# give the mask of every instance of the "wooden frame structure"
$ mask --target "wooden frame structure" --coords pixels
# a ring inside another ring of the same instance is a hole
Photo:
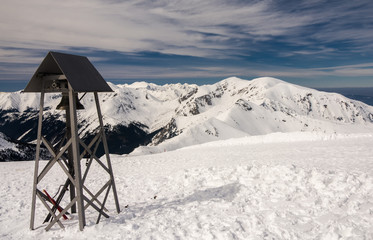
[[[78,212],[79,225],[79,229],[82,230],[86,224],[85,215],[85,210],[90,206],[99,213],[96,223],[100,221],[101,216],[110,217],[104,212],[107,211],[105,204],[110,191],[112,191],[117,211],[119,214],[120,210],[116,189],[112,167],[110,159],[98,96],[98,92],[112,91],[105,81],[86,57],[79,56],[54,52],[49,52],[26,87],[24,92],[41,92],[37,137],[36,156],[35,163],[31,211],[30,229],[34,230],[35,224],[36,201],[37,197],[49,212],[44,222],[49,222],[46,228],[47,232],[56,222],[61,228],[65,228],[61,221],[61,217],[66,217],[67,211],[71,209],[72,214]],[[56,142],[54,145],[44,137],[42,131],[44,104],[45,94],[51,92],[60,92],[68,97],[68,103],[66,107],[66,132],[63,138]],[[97,134],[88,145],[79,138],[78,129],[76,108],[78,99],[77,96],[78,92],[84,92],[84,95],[89,92],[93,92],[99,123],[99,128]],[[45,192],[41,191],[39,185],[42,180],[55,165],[58,165],[66,175],[67,179],[61,191],[55,201]],[[86,179],[93,162],[96,162],[109,175],[109,179],[95,194],[87,187]],[[41,171],[39,170],[40,160],[40,148],[42,144],[48,149],[52,157]],[[102,144],[105,152],[106,163],[102,161],[96,156],[96,152],[100,144]],[[69,188],[70,195],[69,203],[63,209],[60,205],[61,201]],[[82,176],[81,161],[83,157],[87,157],[86,169]],[[105,192],[102,202],[98,198]]]

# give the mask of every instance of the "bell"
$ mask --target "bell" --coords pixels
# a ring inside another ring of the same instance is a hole
[[[64,110],[69,109],[69,96],[66,94],[62,94],[62,98],[60,103],[57,105],[56,109],[59,110]],[[76,104],[76,110],[80,110],[85,109],[83,105],[80,102],[78,98],[78,94],[76,93],[75,92]]]

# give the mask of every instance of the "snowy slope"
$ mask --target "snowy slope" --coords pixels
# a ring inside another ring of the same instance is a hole
[[[107,126],[108,136],[109,143],[117,144],[122,138],[122,146],[118,146],[113,152],[124,150],[131,151],[140,144],[145,144],[151,137],[153,132],[163,127],[171,118],[179,103],[179,98],[197,86],[184,84],[178,84],[159,86],[142,82],[129,85],[114,85],[109,83],[114,92],[112,93],[100,93],[99,97],[104,118],[104,122]],[[0,132],[4,132],[13,139],[30,142],[35,142],[38,116],[38,109],[40,98],[39,94],[15,92],[13,93],[0,93]],[[64,120],[64,111],[56,110],[56,106],[61,102],[61,94],[46,94],[45,100],[43,130],[47,138],[52,142],[59,137],[65,125]],[[93,94],[87,94],[81,101],[86,109],[78,111],[78,115],[81,137],[90,137],[98,126],[97,114],[94,102]],[[123,142],[124,138],[127,142]]]
[[[322,92],[288,83],[274,78],[257,78],[250,81],[232,77],[211,85],[168,84],[161,86],[144,82],[120,85],[109,84],[115,92],[99,94],[105,124],[108,124],[109,143],[115,153],[129,153],[124,152],[120,142],[124,145],[133,142],[134,144],[125,148],[128,152],[140,145],[154,146],[146,149],[142,148],[139,151],[158,152],[206,142],[245,136],[259,135],[277,132],[288,132],[301,131],[335,133],[372,132],[373,126],[373,107],[357,101],[352,100],[338,94]],[[17,93],[0,94],[0,107],[1,111],[0,132],[4,130],[7,135],[13,138],[25,141],[34,141],[36,136],[37,116],[37,110],[39,103],[39,94]],[[58,94],[47,94],[44,115],[47,121],[45,132],[52,136],[46,136],[53,141],[63,125],[63,111],[55,110],[62,97]],[[80,120],[80,135],[89,137],[98,125],[96,112],[92,94],[88,94],[81,100],[86,109],[78,112],[78,116]]]
[[[35,149],[36,149],[35,145],[24,143],[12,141],[9,137],[0,132],[0,162],[17,161],[30,160],[34,160],[35,158]],[[46,149],[42,148],[41,151],[41,157],[46,158],[51,156],[48,154]]]
[[[41,223],[46,213],[43,206],[38,202],[36,224],[40,227],[33,231],[28,230],[31,198],[31,188],[33,172],[33,162],[13,163],[0,163],[0,239],[7,239],[373,239],[373,161],[372,134],[333,134],[302,132],[280,133],[218,141],[158,154],[127,157],[113,155],[112,159],[117,188],[122,212],[116,215],[112,196],[109,196],[107,206],[110,212],[111,218],[102,220],[97,226],[95,222],[97,214],[89,208],[86,215],[87,225],[83,232],[78,231],[77,216],[63,222],[67,229],[61,230],[56,224],[49,232],[45,232]],[[47,181],[45,188],[54,193],[65,178],[60,174],[53,174],[51,181]],[[96,175],[94,182],[101,182],[101,175]]]
[[[115,91],[112,93],[100,93],[99,96],[101,103],[102,112],[105,119],[105,124],[114,125],[120,124],[127,125],[132,122],[138,122],[146,126],[151,131],[160,128],[166,124],[172,116],[173,111],[179,104],[179,98],[198,86],[194,85],[183,84],[176,84],[159,86],[154,84],[142,82],[137,82],[132,84],[116,85],[109,83],[110,87]],[[20,91],[11,93],[1,93],[0,98],[0,106],[2,111],[13,111],[22,112],[39,109],[40,100],[40,94],[36,93],[21,93]],[[88,94],[80,101],[86,109],[78,111],[78,117],[82,120],[86,120],[84,131],[93,130],[97,125],[97,114],[93,94]],[[55,109],[61,100],[61,94],[57,93],[47,93],[45,99],[45,115],[57,115],[62,121],[64,112],[60,110]]]
[[[164,130],[157,134],[153,139],[152,147],[142,147],[136,150],[133,154],[148,152],[158,152],[177,149],[182,147],[206,142],[245,136],[260,135],[276,132],[291,132],[302,131],[315,132],[340,133],[373,132],[373,107],[347,98],[338,94],[323,92],[290,84],[274,78],[260,78],[249,81],[236,78],[229,78],[215,84],[199,87],[197,91],[181,102],[174,116]]]
[[[17,150],[15,144],[9,141],[9,138],[2,133],[0,133],[0,151],[9,149],[13,150]]]

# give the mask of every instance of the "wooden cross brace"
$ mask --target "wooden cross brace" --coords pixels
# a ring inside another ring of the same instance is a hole
[[[102,138],[102,132],[101,129],[88,146],[80,139],[80,145],[84,147],[84,152],[80,155],[80,159],[82,159],[84,155],[88,153],[91,156],[84,174],[83,181],[83,190],[92,198],[88,199],[83,193],[83,198],[86,203],[84,206],[85,211],[90,206],[100,213],[99,214],[96,223],[99,223],[101,215],[107,218],[110,217],[103,211],[109,211],[105,208],[105,204],[112,185],[112,181],[111,179],[105,183],[95,195],[84,185],[88,172],[93,161],[93,158],[110,176],[110,169],[106,167],[104,163],[95,155]],[[71,170],[64,155],[65,152],[71,144],[71,139],[69,139],[65,145],[60,150],[55,148],[45,137],[42,137],[42,141],[53,157],[44,168],[38,177],[37,183],[39,183],[56,162],[61,168],[68,178],[66,182],[72,183],[75,187],[75,180]],[[56,216],[55,214],[56,208],[55,206],[51,209],[46,202],[49,199],[39,190],[37,190],[37,195],[49,212],[46,221],[49,221],[51,215],[53,221],[47,226],[46,230],[49,230],[56,222],[61,228],[65,228],[59,219],[76,202],[76,198],[74,198],[63,211],[63,213]],[[56,202],[58,205],[62,199],[63,195],[66,191],[66,183],[64,188]],[[106,193],[103,202],[100,202],[98,198],[106,189]],[[91,149],[92,145],[94,147],[93,152]],[[61,142],[55,145],[61,145]]]

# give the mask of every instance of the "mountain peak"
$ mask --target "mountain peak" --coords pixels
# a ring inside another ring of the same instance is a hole
[[[233,82],[248,81],[234,76],[231,77],[229,77],[220,81],[221,82]]]
[[[256,78],[250,81],[253,83],[257,84],[267,87],[265,88],[269,88],[279,84],[294,85],[292,84],[279,79],[271,77],[258,77],[260,78]]]
[[[286,88],[291,86],[296,87],[303,88],[300,86],[298,86],[281,80],[276,78],[270,77],[263,77],[255,78],[251,80],[247,80],[236,77],[230,77],[220,81],[215,84],[214,85],[218,87],[220,86],[220,87],[240,89],[250,86],[250,85],[263,90],[268,89],[269,89],[278,85],[282,85]]]

